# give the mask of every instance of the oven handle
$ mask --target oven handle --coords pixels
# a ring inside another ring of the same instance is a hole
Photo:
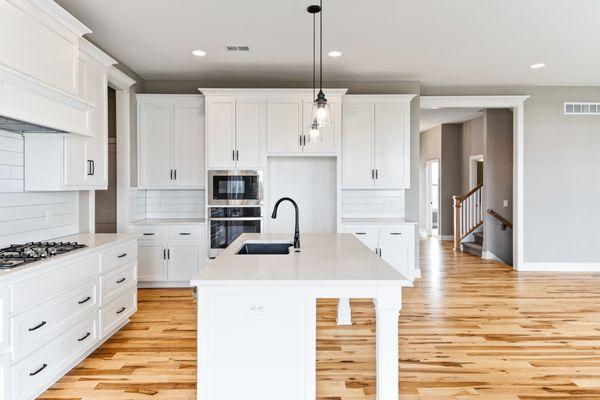
[[[234,218],[236,217],[230,218],[213,218],[209,217],[208,220],[211,221],[262,221],[262,217],[252,217]]]

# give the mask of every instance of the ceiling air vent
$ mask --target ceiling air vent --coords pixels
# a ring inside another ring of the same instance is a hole
[[[600,115],[600,103],[564,103],[564,114],[569,115]]]
[[[250,50],[249,46],[235,46],[229,45],[225,47],[228,52],[238,52],[236,51],[245,52],[249,52]]]

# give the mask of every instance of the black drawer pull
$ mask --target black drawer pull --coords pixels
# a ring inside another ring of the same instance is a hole
[[[126,310],[126,309],[125,307],[121,307],[121,308],[120,310],[116,312],[116,314],[120,314]]]
[[[192,234],[188,232],[187,232],[180,232],[179,234],[183,236],[188,236]]]
[[[27,329],[31,332],[32,331],[34,331],[42,327],[47,323],[46,321],[42,321],[41,323],[34,327]]]
[[[118,258],[122,258],[127,256],[127,253],[122,253],[124,254],[118,255]]]
[[[355,235],[366,235],[366,232],[356,232]]]
[[[390,232],[390,235],[402,235],[402,233],[398,232]]]
[[[87,332],[84,336],[78,339],[76,339],[80,342],[88,338],[91,334],[90,332]]]
[[[125,277],[122,278],[116,281],[117,284],[123,283],[126,279]]]
[[[154,233],[143,233],[144,236],[153,236],[156,234]]]
[[[83,304],[89,301],[90,299],[91,301],[91,297],[89,296],[88,295],[85,299],[78,301],[78,304]]]
[[[48,366],[45,362],[39,369],[34,372],[30,373],[29,372],[29,376],[34,376],[36,375],[45,369]]]

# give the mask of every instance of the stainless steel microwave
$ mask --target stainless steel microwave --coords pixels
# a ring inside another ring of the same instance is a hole
[[[208,172],[208,205],[262,205],[263,195],[263,180],[261,171],[245,170],[212,170]]]

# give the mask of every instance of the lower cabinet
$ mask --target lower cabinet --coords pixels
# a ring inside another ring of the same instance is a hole
[[[412,280],[419,276],[419,268],[417,264],[417,234],[415,224],[393,225],[357,225],[353,224],[351,225],[342,225],[343,233],[352,233],[367,246],[406,277]]]
[[[131,231],[138,233],[139,281],[147,284],[143,286],[175,286],[188,285],[188,281],[199,271],[201,266],[206,262],[205,224],[189,225],[176,225],[160,224],[154,225],[133,223],[131,227]]]
[[[10,394],[11,385],[10,384],[11,380],[10,379],[10,361],[9,354],[5,354],[0,357],[0,400],[7,400],[11,399]]]

